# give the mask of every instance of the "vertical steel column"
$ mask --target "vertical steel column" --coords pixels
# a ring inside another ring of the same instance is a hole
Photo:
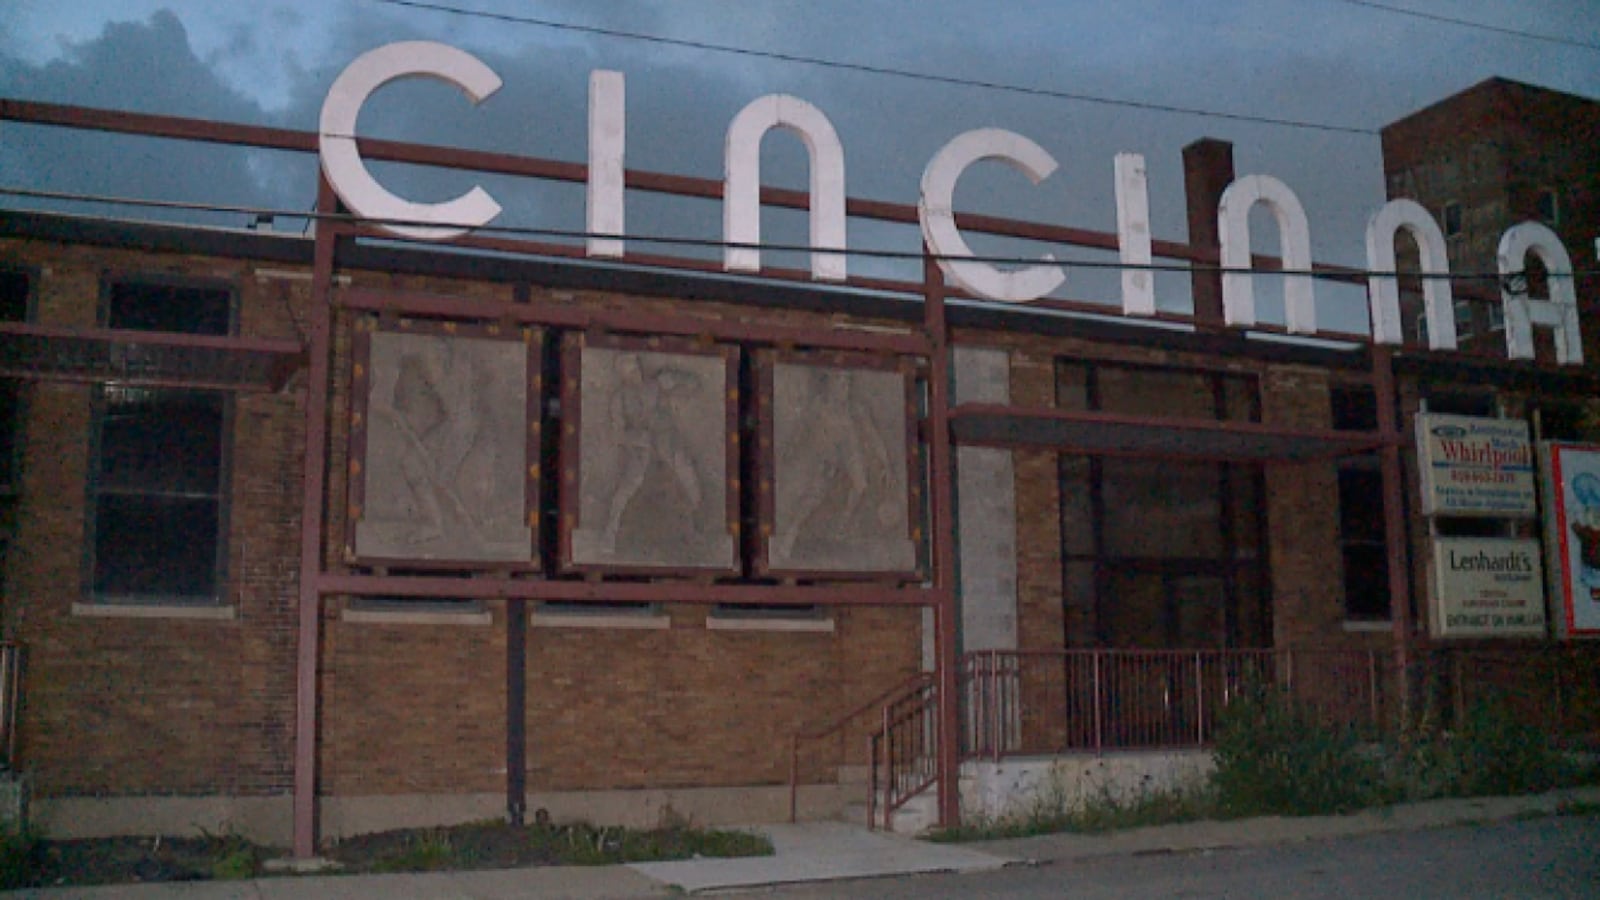
[[[332,277],[338,229],[329,219],[318,219],[315,234],[311,306],[307,314],[308,369],[305,383],[303,483],[296,662],[296,695],[293,818],[293,855],[303,860],[315,856],[317,841],[317,758],[318,682],[321,596],[318,581],[322,568],[328,394],[330,390]],[[326,215],[336,211],[336,201],[328,182],[319,174],[317,213]]]
[[[1379,431],[1383,444],[1381,451],[1381,474],[1383,493],[1384,527],[1392,621],[1395,647],[1396,681],[1401,722],[1409,721],[1411,694],[1410,664],[1412,632],[1410,582],[1407,559],[1403,472],[1400,453],[1399,417],[1392,363],[1392,349],[1373,343],[1371,352]]]
[[[959,825],[959,724],[956,639],[957,613],[953,576],[955,571],[952,468],[948,416],[950,368],[945,302],[946,291],[943,273],[935,259],[924,253],[924,322],[930,346],[928,433],[931,492],[933,591],[935,598],[935,672],[938,694],[939,744],[937,758],[937,784],[940,824],[946,828]]]
[[[1187,145],[1182,152],[1184,170],[1189,244],[1196,249],[1205,249],[1220,256],[1219,229],[1217,211],[1221,195],[1235,178],[1231,143],[1215,139],[1206,138]],[[1224,321],[1220,271],[1196,271],[1191,274],[1192,305],[1196,325],[1202,328],[1221,329]]]

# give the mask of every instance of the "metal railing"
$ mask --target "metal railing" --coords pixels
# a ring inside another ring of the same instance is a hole
[[[870,739],[872,761],[867,816],[869,827],[877,827],[879,822],[878,802],[881,796],[881,825],[886,830],[892,830],[893,814],[908,801],[934,784],[937,779],[938,715],[938,688],[935,680],[930,675],[916,686],[885,704],[881,712],[881,723]]]
[[[1386,653],[1362,650],[1149,650],[1091,649],[1056,651],[984,651],[964,655],[960,663],[964,759],[1123,749],[1188,749],[1208,746],[1214,737],[1218,713],[1235,698],[1252,689],[1272,685],[1332,721],[1358,725],[1378,724],[1384,712]]]
[[[886,710],[898,699],[915,693],[933,680],[929,673],[918,673],[905,679],[840,716],[824,728],[794,735],[791,740],[789,790],[789,821],[796,822],[798,815],[798,797],[803,745],[820,742],[831,737],[843,742],[845,731],[850,724],[870,712],[878,713],[878,722],[886,721]],[[877,745],[872,743],[869,736],[868,764],[875,769],[877,764]],[[843,746],[836,748],[835,762],[842,762],[844,757]],[[871,799],[869,799],[869,823],[871,812]]]

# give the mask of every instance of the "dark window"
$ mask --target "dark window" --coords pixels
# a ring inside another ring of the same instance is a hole
[[[29,272],[17,270],[0,270],[0,321],[20,322],[30,319],[32,279]]]
[[[229,397],[221,392],[103,385],[96,391],[93,410],[95,455],[91,471],[89,515],[89,587],[96,599],[118,602],[215,602],[221,597],[221,576],[225,545],[223,487],[227,478]],[[112,282],[105,289],[104,324],[112,328],[226,336],[232,329],[232,293],[224,288],[128,280]]]
[[[1443,207],[1442,213],[1444,234],[1448,238],[1460,235],[1463,229],[1463,223],[1462,210],[1460,204],[1456,202],[1446,202]]]
[[[1461,415],[1493,417],[1496,413],[1496,399],[1493,393],[1485,391],[1434,391],[1426,393],[1427,412]]]
[[[93,592],[100,597],[114,598],[210,599],[217,596],[225,410],[224,396],[218,393],[107,387],[100,390],[96,405],[98,455],[93,476]]]
[[[1558,194],[1552,189],[1545,188],[1539,191],[1536,197],[1535,210],[1537,218],[1544,223],[1553,227],[1559,225],[1560,212]]]
[[[1377,398],[1374,389],[1363,387],[1336,387],[1331,390],[1330,395],[1333,427],[1338,430],[1362,431],[1369,432],[1378,430]]]
[[[25,421],[26,385],[18,379],[0,378],[0,572],[4,566],[14,530],[21,471],[22,440]],[[19,322],[28,320],[31,316],[33,278],[30,272],[23,270],[0,269],[0,321]]]
[[[1063,614],[1066,646],[1187,648],[1271,645],[1271,624],[1264,594],[1261,467],[1249,464],[1066,453],[1058,458],[1064,589]],[[1139,417],[1244,422],[1260,421],[1260,406],[1255,376],[1221,371],[1090,363],[1074,360],[1057,364],[1057,401],[1060,408],[1107,412]]]
[[[1388,620],[1391,611],[1388,577],[1388,560],[1384,535],[1383,487],[1376,457],[1364,457],[1341,465],[1338,471],[1338,488],[1346,619],[1354,621]]]
[[[111,284],[107,292],[105,324],[110,328],[208,335],[226,335],[232,332],[232,292],[226,288],[211,286],[194,286],[156,282],[120,281]]]

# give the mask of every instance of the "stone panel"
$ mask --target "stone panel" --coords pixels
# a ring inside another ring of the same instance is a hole
[[[526,505],[528,347],[520,341],[381,331],[371,334],[365,424],[364,488],[361,515],[355,526],[355,550],[359,558],[521,562],[532,557],[532,535]]]
[[[906,376],[899,371],[778,363],[772,371],[772,532],[766,543],[766,567],[773,571],[814,571],[848,573],[909,572],[917,567],[917,550],[911,536],[911,498],[908,471]]]

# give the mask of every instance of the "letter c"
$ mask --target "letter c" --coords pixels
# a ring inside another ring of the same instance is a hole
[[[447,240],[490,222],[502,209],[480,186],[455,199],[440,203],[419,203],[406,200],[388,191],[373,178],[360,156],[355,137],[357,116],[368,97],[388,82],[414,75],[433,77],[459,88],[476,104],[498,90],[503,82],[488,66],[467,52],[438,42],[412,41],[389,44],[363,54],[343,70],[330,88],[321,111],[319,132],[320,166],[334,191],[352,211],[363,217],[439,224],[444,227],[378,224],[379,229],[398,236],[427,240]]]

